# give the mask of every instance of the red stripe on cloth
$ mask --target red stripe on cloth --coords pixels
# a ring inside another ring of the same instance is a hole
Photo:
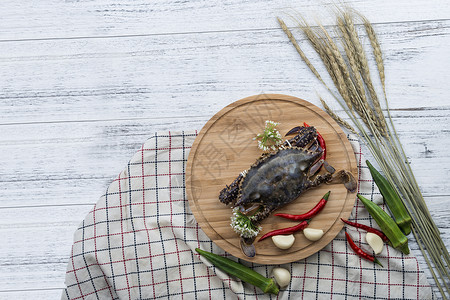
[[[358,177],[358,182],[360,182],[362,174],[362,169],[361,171],[362,165],[362,155],[361,146],[359,146],[359,150],[357,154],[359,155],[358,164],[358,170],[359,168]],[[358,209],[356,209],[355,212],[355,219],[358,219]],[[357,187],[357,193],[361,192],[360,191],[360,184],[358,184]],[[359,202],[359,198],[356,203],[358,204]]]
[[[417,260],[416,258],[416,262],[417,278],[417,292],[416,290],[417,299],[419,299],[419,282],[420,278],[419,274],[421,274],[417,271],[419,271],[419,265]]]
[[[391,296],[390,281],[390,272],[387,272],[388,284],[388,298],[392,297]],[[387,253],[387,268],[389,271],[390,267],[390,262],[389,247],[386,247]]]
[[[361,270],[360,275],[360,282],[359,286],[360,292],[359,291],[360,298],[361,300],[362,288],[362,283],[363,273]],[[362,259],[359,255],[358,258],[359,256],[359,262],[360,268],[362,271]],[[362,232],[358,231],[359,239],[359,243],[361,243],[361,233]],[[360,247],[361,249],[361,246]]]
[[[305,258],[304,263],[304,270],[303,279],[302,294],[302,300],[304,296],[305,285],[305,282],[307,277],[306,276],[307,262],[308,258]]]

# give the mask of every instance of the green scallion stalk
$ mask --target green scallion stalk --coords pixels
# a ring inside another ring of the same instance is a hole
[[[381,229],[382,232],[387,236],[391,243],[393,247],[398,249],[405,254],[409,254],[410,252],[408,245],[408,240],[406,236],[402,232],[398,226],[390,216],[381,208],[371,201],[362,196],[358,194],[357,196],[365,206],[369,213],[373,218]]]
[[[274,279],[265,277],[253,270],[241,264],[227,258],[196,248],[196,252],[203,256],[207,259],[215,266],[229,275],[237,277],[243,281],[253,285],[261,289],[265,293],[270,293],[276,295],[279,293],[279,289]]]
[[[411,218],[403,202],[394,188],[373,166],[367,159],[366,163],[374,180],[380,191],[385,201],[397,224],[407,236],[411,231]]]

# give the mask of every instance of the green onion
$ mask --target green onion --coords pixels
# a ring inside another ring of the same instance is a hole
[[[253,270],[241,264],[227,258],[196,248],[195,250],[201,255],[207,259],[215,266],[229,275],[237,277],[243,281],[253,285],[261,289],[265,293],[269,293],[273,294],[278,295],[279,289],[274,279],[265,277]]]
[[[396,191],[388,181],[371,165],[369,161],[366,160],[366,163],[369,168],[370,172],[383,197],[397,224],[407,236],[411,231],[411,218],[403,202]]]
[[[408,245],[408,240],[406,236],[402,232],[398,226],[390,216],[381,208],[371,201],[358,194],[357,196],[365,206],[369,213],[374,219],[380,228],[383,233],[387,236],[391,243],[393,247],[398,249],[405,254],[409,254],[410,252]]]

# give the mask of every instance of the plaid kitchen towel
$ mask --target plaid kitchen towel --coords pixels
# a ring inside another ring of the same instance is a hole
[[[185,167],[190,148],[196,136],[196,132],[154,134],[134,156],[120,175],[114,180],[75,233],[71,256],[68,265],[62,299],[271,299],[433,299],[433,294],[424,274],[419,268],[417,259],[411,255],[406,256],[390,247],[386,247],[378,257],[384,265],[384,269],[357,256],[347,245],[343,230],[327,247],[308,258],[281,266],[288,269],[292,275],[291,284],[276,296],[263,294],[260,290],[235,278],[231,278],[213,266],[194,251],[196,247],[228,257],[244,264],[267,277],[275,265],[261,265],[246,262],[230,256],[214,244],[203,232],[195,220],[186,198],[185,185]],[[358,192],[372,200],[379,201],[381,197],[365,166],[358,140],[350,138],[359,166],[359,183]],[[372,226],[376,226],[358,199],[355,205],[350,219]],[[353,228],[346,229],[357,243],[368,249],[363,232]]]

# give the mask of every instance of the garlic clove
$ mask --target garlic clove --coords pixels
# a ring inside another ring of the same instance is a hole
[[[378,254],[382,252],[384,245],[384,243],[380,236],[379,236],[376,234],[369,232],[367,232],[366,237],[365,235],[366,241],[376,254]]]
[[[289,285],[291,279],[291,275],[289,271],[286,269],[278,267],[277,267],[272,270],[272,275],[277,283],[281,288],[285,287]]]
[[[293,234],[289,234],[291,235],[278,235],[272,236],[272,240],[275,245],[276,246],[281,249],[288,249],[294,244],[295,238]]]
[[[324,232],[322,229],[306,228],[303,231],[304,234],[307,239],[311,241],[316,241],[320,239],[324,234]]]

